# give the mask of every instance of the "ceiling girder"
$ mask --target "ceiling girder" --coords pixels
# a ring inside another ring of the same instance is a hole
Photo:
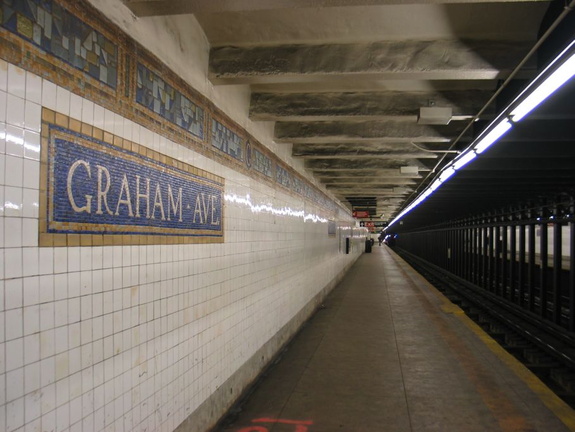
[[[362,178],[362,186],[367,188],[370,187],[389,187],[389,185],[408,186],[413,186],[418,185],[416,181],[408,179],[402,179],[397,177],[388,179],[382,178]],[[340,187],[352,187],[358,185],[357,181],[340,179],[339,181],[335,182],[330,179],[322,179],[322,183],[328,188],[333,187],[335,188]]]
[[[413,122],[388,120],[384,121],[371,121],[352,121],[300,122],[276,122],[275,129],[276,142],[285,143],[328,143],[356,141],[361,142],[365,141],[386,142],[416,142],[421,143],[432,142],[449,143],[456,137],[463,127],[452,121],[449,125],[434,126],[417,124]]]
[[[351,170],[358,171],[362,171],[386,169],[395,169],[399,172],[400,167],[408,165],[408,161],[399,159],[374,159],[362,160],[318,159],[313,159],[311,160],[305,160],[305,168],[313,170],[338,170],[347,171]],[[431,169],[431,166],[427,166],[420,160],[410,160],[412,165],[416,165],[420,172]]]
[[[422,178],[422,174],[401,174],[399,169],[365,169],[360,172],[356,172],[354,169],[342,170],[333,171],[335,170],[316,168],[318,169],[312,169],[316,178],[327,179],[355,179],[356,182],[361,182],[366,178],[370,179],[373,178],[396,178],[401,181],[403,179],[409,180],[414,179],[418,180]]]
[[[453,111],[453,116],[469,118],[476,114],[492,95],[492,91],[468,89],[470,90],[425,92],[405,92],[395,91],[379,92],[309,93],[252,93],[250,105],[250,116],[251,120],[270,121],[298,121],[362,119],[371,119],[395,117],[408,117],[412,120],[417,120],[420,107],[434,106],[439,107],[450,107]],[[484,115],[492,115],[495,110],[489,109]]]
[[[310,150],[301,149],[292,151],[292,156],[305,159],[344,159],[348,160],[353,159],[408,159],[433,159],[437,158],[437,154],[426,152],[410,152],[395,150],[397,151],[382,150],[384,151],[354,151],[353,149],[345,150],[324,150],[324,151],[313,149]]]
[[[443,4],[454,3],[483,3],[497,2],[501,0],[428,0],[424,2],[420,0],[123,0],[135,15],[141,17],[205,13],[251,11],[296,8],[308,8],[354,6],[368,6],[381,5],[431,3]],[[544,1],[542,0],[505,0],[509,2],[520,1]]]
[[[250,47],[226,46],[212,48],[210,52],[209,71],[210,81],[215,84],[246,84],[319,81],[349,79],[425,79],[429,80],[450,79],[455,80],[486,79],[490,80],[505,78],[530,49],[531,43],[520,41],[441,40],[417,41],[404,40],[366,43],[344,44],[264,46]],[[534,61],[527,64],[525,68],[534,68]]]

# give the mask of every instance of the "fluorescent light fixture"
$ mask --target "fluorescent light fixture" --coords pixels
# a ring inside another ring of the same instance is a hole
[[[510,113],[512,121],[515,122],[519,121],[528,114],[542,102],[575,75],[575,53],[570,58],[551,74],[516,107]]]
[[[458,170],[460,169],[469,163],[478,156],[477,155],[474,151],[469,151],[454,161],[453,166],[454,170]]]
[[[496,126],[475,145],[474,149],[477,154],[480,154],[484,151],[494,143],[509,130],[512,126],[508,119],[504,119]]]
[[[557,56],[535,80],[523,92],[515,101],[522,100],[510,111],[515,102],[506,108],[495,121],[488,126],[489,132],[472,143],[466,151],[461,154],[442,171],[432,184],[425,189],[414,201],[394,218],[385,229],[386,230],[426,199],[458,170],[464,167],[487,149],[512,128],[513,123],[521,120],[546,99],[575,75],[575,40],[562,53]],[[570,55],[567,60],[562,62],[562,57],[566,57],[570,50]],[[551,69],[555,69],[552,73],[548,74]],[[405,173],[403,166],[400,172]],[[546,75],[541,83],[537,83]]]
[[[433,182],[429,187],[429,189],[433,192],[444,182],[439,178]]]
[[[448,169],[443,170],[439,176],[439,180],[440,179],[442,183],[446,181],[448,179],[455,173],[455,169],[452,167],[446,168]]]

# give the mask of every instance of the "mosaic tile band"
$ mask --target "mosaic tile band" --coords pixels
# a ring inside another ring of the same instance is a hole
[[[204,139],[204,110],[192,102],[179,91],[168,84],[150,70],[140,63],[137,64],[137,80],[136,101],[152,111],[184,129],[200,139]]]
[[[156,57],[120,30],[85,0],[0,0],[0,57],[31,72],[48,78],[55,83],[176,142],[239,172],[304,199],[322,208],[327,218],[339,209],[338,204],[284,162],[169,69]]]
[[[104,36],[86,24],[55,2],[43,0],[12,1],[2,0],[0,10],[0,22],[1,26],[22,37],[67,63],[84,72],[93,78],[113,88],[117,86],[117,46]]]

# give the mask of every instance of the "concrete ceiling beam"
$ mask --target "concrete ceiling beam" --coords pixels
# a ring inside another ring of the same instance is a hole
[[[426,151],[421,149],[427,148],[422,145],[414,146],[409,143],[365,142],[355,142],[351,143],[345,143],[329,144],[325,143],[303,144],[299,143],[292,146],[292,156],[304,158],[373,158],[428,159],[436,159],[440,153],[432,150]]]
[[[411,179],[422,179],[422,174],[411,174],[407,175],[401,174],[399,169],[365,169],[360,172],[359,173],[352,169],[346,170],[335,170],[316,168],[318,169],[308,168],[313,172],[315,177],[319,179],[323,179],[327,178],[332,179],[336,179],[340,178],[351,179],[356,182],[360,182],[367,178],[395,178],[395,177],[408,180]]]
[[[497,79],[505,77],[527,53],[532,44],[525,42],[483,40],[431,40],[427,41],[395,41],[349,44],[309,45],[286,45],[247,47],[228,46],[212,48],[210,52],[209,77],[213,84],[250,84],[339,80],[352,76],[358,79],[424,79],[428,80],[447,79]],[[534,69],[534,61],[525,66]]]
[[[366,178],[361,184],[366,187],[374,187],[372,188],[395,186],[417,186],[416,182],[412,181],[406,181],[397,177],[396,179],[386,179],[382,180],[378,179],[373,179],[373,181],[369,181]],[[356,181],[330,181],[322,183],[328,188],[353,187],[359,183]]]
[[[403,4],[437,4],[460,3],[485,3],[498,2],[502,0],[211,0],[207,1],[189,0],[124,0],[124,2],[136,16],[142,17],[189,14],[204,13],[233,12],[301,8],[310,8],[352,6],[369,6]],[[507,0],[508,2],[519,1],[544,1],[542,0]]]
[[[426,107],[431,106],[452,108],[454,119],[460,119],[469,118],[476,114],[490,98],[493,92],[483,90],[460,90],[462,91],[416,92],[405,92],[395,91],[379,92],[309,93],[252,93],[250,107],[250,119],[260,121],[298,121],[302,120],[313,121],[323,120],[368,119],[385,119],[391,117],[408,117],[413,120],[417,119],[420,107]],[[484,115],[494,114],[493,108]]]
[[[414,187],[418,185],[415,182],[407,183],[400,179],[396,179],[396,181],[389,179],[391,180],[386,180],[374,182],[369,182],[361,183],[366,187],[371,187],[375,188],[384,187],[395,186],[400,187],[409,186]],[[330,188],[336,188],[353,187],[357,185],[357,182],[343,181],[341,182],[331,182],[323,183],[325,187]]]
[[[415,142],[419,143],[434,142],[450,143],[463,129],[462,125],[452,123],[448,125],[437,126],[421,125],[412,122],[394,121],[386,121],[369,121],[311,122],[277,122],[275,126],[275,140],[280,143],[337,143],[353,141],[398,142]]]
[[[397,191],[393,188],[365,189],[356,189],[358,188],[349,189],[341,188],[337,189],[333,188],[329,190],[347,197],[352,197],[356,196],[360,197],[368,194],[376,199],[381,198],[395,197],[399,198],[404,197],[412,192],[411,190],[401,191]]]
[[[377,159],[355,160],[331,159],[310,159],[312,160],[304,160],[305,168],[310,170],[353,171],[358,172],[360,171],[394,169],[398,171],[401,166],[408,165],[408,160],[394,159]],[[415,164],[419,167],[419,171],[423,171],[430,170],[430,167],[426,167],[421,160],[415,160],[411,159],[411,165]]]
[[[347,160],[376,159],[395,159],[399,158],[404,159],[435,159],[438,157],[436,154],[424,152],[415,153],[411,152],[390,151],[372,152],[354,152],[353,150],[347,151],[322,151],[312,150],[308,151],[303,150],[296,152],[292,152],[292,156],[305,159],[343,159]]]

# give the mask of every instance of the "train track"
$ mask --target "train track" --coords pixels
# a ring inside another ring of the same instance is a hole
[[[461,308],[468,316],[482,327],[490,336],[534,373],[553,391],[571,407],[575,409],[575,334],[574,334],[527,311],[508,301],[497,296],[407,252],[398,248],[394,250],[407,262],[450,300]]]

